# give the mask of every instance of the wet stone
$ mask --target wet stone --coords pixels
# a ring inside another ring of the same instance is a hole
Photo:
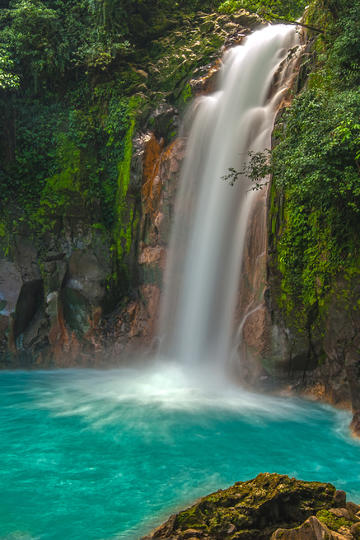
[[[346,495],[345,491],[341,490],[336,490],[334,498],[334,505],[337,507],[345,507],[346,505]]]

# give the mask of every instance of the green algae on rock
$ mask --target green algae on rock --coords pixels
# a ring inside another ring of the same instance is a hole
[[[179,540],[197,538],[212,540],[239,539],[254,540],[277,539],[318,539],[317,532],[329,534],[318,538],[357,538],[349,532],[360,519],[356,514],[360,509],[355,503],[347,503],[347,508],[336,508],[346,502],[345,493],[337,491],[333,485],[328,483],[302,481],[281,474],[261,473],[254,479],[243,482],[237,482],[232,486],[204,497],[187,509],[170,517],[168,521],[141,540],[164,539]],[[349,536],[340,536],[341,532]],[[300,531],[301,535],[293,531]]]

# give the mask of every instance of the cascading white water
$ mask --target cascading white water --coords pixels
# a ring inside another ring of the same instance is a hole
[[[239,179],[233,187],[222,179],[230,167],[237,169],[243,166],[250,150],[261,151],[270,147],[270,139],[276,107],[282,88],[277,88],[275,95],[269,100],[275,73],[297,39],[295,28],[283,25],[266,27],[250,35],[243,44],[226,52],[219,78],[218,89],[215,93],[195,99],[191,113],[193,117],[175,210],[175,217],[165,278],[165,290],[160,317],[160,353],[184,365],[194,366],[203,364],[218,377],[224,372],[224,363],[230,354],[233,326],[232,322],[236,305],[244,242],[248,219],[254,199],[257,195],[247,178]]]

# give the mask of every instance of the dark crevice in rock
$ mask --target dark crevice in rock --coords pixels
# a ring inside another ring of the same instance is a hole
[[[23,334],[30,324],[38,310],[43,306],[44,297],[43,280],[35,280],[23,284],[16,306],[14,322],[14,337],[16,341],[20,335]]]

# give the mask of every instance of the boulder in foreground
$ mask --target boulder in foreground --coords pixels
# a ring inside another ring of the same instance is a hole
[[[279,540],[292,540],[353,539],[360,538],[360,507],[353,503],[346,503],[346,496],[329,483],[311,482],[300,481],[285,475],[262,473],[252,480],[236,483],[228,489],[218,491],[201,499],[189,508],[170,517],[168,521],[141,540],[192,540],[196,539],[217,540]]]

